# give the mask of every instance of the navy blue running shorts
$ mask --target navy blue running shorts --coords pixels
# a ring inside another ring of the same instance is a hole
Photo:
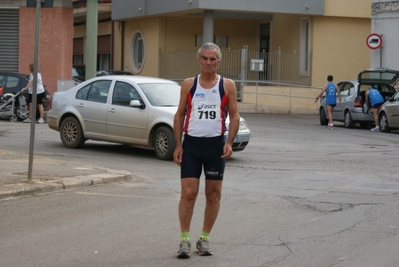
[[[370,108],[375,109],[379,109],[382,105],[384,103],[379,103],[374,105]]]
[[[195,137],[185,135],[183,143],[183,156],[181,166],[181,178],[200,178],[202,171],[202,167],[204,170],[206,180],[223,180],[223,176],[225,167],[226,160],[221,158],[223,154],[224,136],[212,137],[211,138]]]

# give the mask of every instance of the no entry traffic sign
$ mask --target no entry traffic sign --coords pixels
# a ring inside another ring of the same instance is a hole
[[[373,33],[369,35],[368,36],[366,39],[366,43],[369,48],[374,50],[380,48],[382,44],[382,39],[381,35],[374,33]]]

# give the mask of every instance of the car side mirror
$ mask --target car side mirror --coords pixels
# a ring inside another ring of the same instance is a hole
[[[133,107],[137,107],[141,109],[145,109],[145,104],[140,102],[139,100],[131,100],[130,102],[130,106]]]

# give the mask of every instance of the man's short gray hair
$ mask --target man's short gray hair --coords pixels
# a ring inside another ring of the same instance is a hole
[[[222,58],[221,50],[220,50],[219,46],[211,42],[207,42],[209,43],[205,43],[198,49],[197,54],[197,59],[200,59],[202,55],[202,50],[216,50],[217,52],[217,58],[219,62]]]

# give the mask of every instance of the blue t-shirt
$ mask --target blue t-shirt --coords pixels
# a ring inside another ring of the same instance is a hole
[[[378,90],[374,88],[371,88],[367,91],[369,91],[369,98],[371,106],[373,106],[384,103],[384,99]]]
[[[337,96],[336,87],[335,83],[331,82],[329,82],[327,83],[326,96],[326,104],[331,105],[336,105],[336,98]]]

